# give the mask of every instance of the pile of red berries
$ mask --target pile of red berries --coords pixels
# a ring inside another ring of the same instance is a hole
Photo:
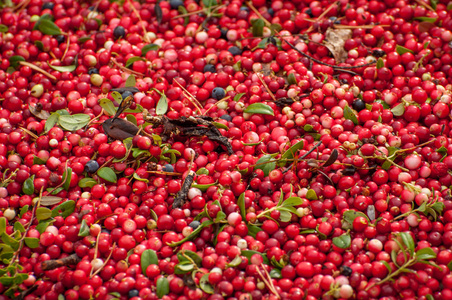
[[[352,299],[452,299],[452,2],[441,0],[242,1],[238,0],[104,0],[90,1],[5,0],[0,3],[0,299],[74,300],[79,299],[251,300]]]

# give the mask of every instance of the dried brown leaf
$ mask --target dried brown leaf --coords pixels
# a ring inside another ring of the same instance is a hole
[[[30,112],[36,117],[43,120],[47,120],[50,116],[50,113],[46,111],[42,110],[42,105],[38,104],[35,106],[31,106],[30,104],[29,108]]]
[[[325,39],[324,44],[330,51],[333,55],[337,63],[341,63],[345,61],[347,57],[347,52],[344,48],[345,41],[352,37],[352,30],[348,29],[336,29],[328,28],[325,34]]]

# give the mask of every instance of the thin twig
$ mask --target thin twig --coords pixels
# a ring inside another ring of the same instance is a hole
[[[276,98],[266,83],[260,75],[261,74],[256,74],[259,79],[270,95],[274,102],[275,101],[276,103],[277,99]]]
[[[23,61],[20,61],[19,64],[25,66],[27,66],[34,70],[43,74],[52,80],[55,81],[57,80],[57,78],[41,68],[31,63]]]
[[[435,12],[435,9],[434,9],[428,4],[421,0],[415,0],[415,2],[431,11]]]
[[[144,25],[140,15],[134,6],[132,2],[132,1],[129,0],[129,2],[133,11],[136,15],[141,25],[143,30],[143,34],[145,38],[145,42],[149,43],[150,42],[147,35],[147,31]]]
[[[113,252],[116,247],[116,243],[117,242],[113,243],[112,249],[109,255],[101,267],[93,273],[90,277],[91,278],[98,274],[107,264],[112,255]]]
[[[246,5],[254,12],[255,12],[258,17],[263,20],[265,24],[269,27],[272,25],[269,21],[262,16],[259,11],[255,8],[251,2],[246,2]]]
[[[119,68],[124,71],[129,72],[132,74],[134,74],[138,76],[143,77],[145,76],[145,74],[138,72],[121,65],[113,58],[111,58],[111,62]]]
[[[315,21],[317,22],[321,20],[325,16],[334,8],[332,7],[339,5],[339,3],[338,1],[333,3],[320,15],[319,15]],[[313,25],[311,25],[307,30],[306,32],[310,32],[314,29]]]
[[[190,97],[187,98],[191,99],[192,104],[196,107],[200,115],[202,113],[201,110],[202,105],[200,103],[193,95],[180,84],[177,80],[173,80],[173,82],[176,82],[179,87]]]

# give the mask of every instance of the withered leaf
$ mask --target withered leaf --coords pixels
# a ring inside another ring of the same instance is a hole
[[[120,93],[121,94],[127,91],[128,91],[134,94],[139,92],[140,90],[138,88],[134,87],[120,87],[122,88],[117,88],[111,89],[111,91],[115,91]]]
[[[129,121],[122,119],[112,118],[105,121],[102,126],[104,130],[105,134],[106,134],[113,139],[120,140],[124,140],[127,138],[135,136],[138,133],[139,129],[138,127]]]
[[[327,167],[331,165],[335,162],[338,157],[338,153],[337,149],[333,149],[333,150],[330,156],[327,160],[323,165],[322,167]]]
[[[163,15],[163,13],[160,5],[158,1],[155,6],[154,10],[158,24],[161,24],[162,19]]]
[[[352,37],[352,30],[348,29],[334,29],[330,27],[327,30],[325,34],[325,38],[324,42],[325,46],[329,49],[336,61],[336,63],[340,63],[344,62],[347,58],[347,52],[344,48],[345,42]]]
[[[46,111],[42,110],[42,106],[39,102],[36,106],[31,106],[30,104],[29,108],[30,112],[36,117],[43,120],[47,120],[50,116],[50,113]]]

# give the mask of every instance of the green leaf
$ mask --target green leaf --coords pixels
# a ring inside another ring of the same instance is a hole
[[[24,241],[27,247],[31,248],[32,249],[39,247],[39,239],[37,238],[26,237],[25,236]]]
[[[250,104],[244,111],[244,113],[257,114],[271,115],[274,116],[274,112],[272,108],[268,105],[263,103],[252,103],[254,104]]]
[[[447,266],[450,271],[452,271],[452,259],[448,264]]]
[[[156,44],[148,44],[144,46],[143,46],[141,50],[142,56],[145,56],[147,52],[152,51],[150,50],[157,51],[160,47]]]
[[[403,243],[404,243],[408,250],[411,255],[414,253],[415,247],[414,241],[412,237],[409,233],[403,232],[401,232],[400,235],[402,239]]]
[[[303,203],[303,199],[302,199],[299,197],[290,197],[283,202],[282,201],[282,206],[287,207],[292,206],[292,207],[301,205]]]
[[[202,265],[202,260],[200,256],[196,253],[192,251],[188,250],[182,250],[178,253],[177,254],[178,259],[179,257],[179,262],[188,261],[189,261],[185,256],[189,257],[198,267],[201,267]]]
[[[263,29],[265,25],[264,21],[261,19],[256,19],[251,21],[252,25],[252,33],[254,37],[259,37],[263,35]]]
[[[403,115],[405,111],[405,107],[403,103],[401,103],[397,105],[391,109],[391,111],[394,115],[395,116],[401,116]]]
[[[80,179],[80,180],[78,184],[80,188],[91,188],[98,183],[97,182],[97,181],[92,178],[88,177]]]
[[[280,210],[280,216],[279,218],[281,222],[290,222],[290,221],[292,218],[292,214],[289,212],[284,210]]]
[[[0,283],[5,286],[9,286],[13,284],[14,280],[14,278],[12,277],[0,277]]]
[[[58,113],[52,113],[46,121],[45,126],[45,132],[47,133],[50,129],[54,127],[56,123],[57,123],[60,116]]]
[[[438,2],[440,1],[438,0],[430,0],[430,6],[435,10],[436,10]]]
[[[4,233],[5,231],[6,233],[6,218],[4,217],[0,217],[0,235]]]
[[[226,265],[229,267],[236,267],[240,265],[242,261],[241,257],[240,256],[236,256],[231,262]]]
[[[444,203],[440,202],[436,202],[430,207],[433,209],[439,214],[443,214],[442,213],[445,207]]]
[[[3,242],[4,243],[9,246],[16,251],[18,250],[19,246],[19,242],[10,236],[8,235],[4,232],[3,234],[2,232],[1,238]]]
[[[343,213],[343,219],[348,223],[352,225],[355,218],[359,216],[366,218],[369,222],[370,222],[369,218],[364,213],[352,210],[350,210]]]
[[[435,23],[437,19],[438,18],[425,17],[415,17],[412,19],[417,20],[422,22],[426,22]]]
[[[141,266],[142,272],[145,276],[146,274],[146,269],[147,269],[149,265],[153,264],[158,265],[158,257],[155,251],[151,249],[146,249],[141,255]]]
[[[415,53],[411,50],[399,45],[397,45],[395,51],[396,49],[396,51],[399,55],[403,55],[403,54],[408,52],[413,54]]]
[[[116,101],[114,102],[118,102],[116,103],[119,104],[121,103],[123,99],[121,94],[119,92],[115,91],[114,90],[111,94],[112,98]]]
[[[269,42],[269,38],[267,37],[268,38],[263,38],[258,44],[256,47],[256,48],[261,49],[265,49],[267,46]]]
[[[202,276],[199,283],[200,287],[205,293],[212,294],[214,293],[214,289],[212,285],[210,283],[208,277],[209,277],[209,273]]]
[[[314,130],[313,126],[309,124],[305,124],[307,125],[304,125],[303,130],[307,132],[313,132]]]
[[[126,117],[127,120],[137,126],[137,120],[135,116],[130,114],[129,113]]]
[[[253,250],[242,250],[241,253],[241,255],[247,257],[250,265],[251,263],[250,259],[252,255],[257,254],[263,257],[263,263],[268,265],[270,262],[265,253],[258,252]]]
[[[221,221],[226,219],[226,215],[223,211],[219,211],[217,214],[216,218],[215,219],[215,223],[219,223]]]
[[[125,87],[135,87],[136,83],[136,79],[134,75],[132,74],[130,75],[129,75],[125,83]]]
[[[380,69],[384,67],[384,62],[382,58],[380,57],[378,60],[376,65],[377,69]]]
[[[74,212],[75,208],[75,201],[71,200],[68,200],[59,205],[55,208],[52,211],[52,217],[56,217],[56,216],[60,215],[64,218],[68,217],[70,215]]]
[[[58,122],[61,127],[66,130],[70,131],[74,131],[78,130],[82,128],[88,124],[90,120],[90,116],[86,114],[76,114],[72,115],[60,115],[58,119]]]
[[[288,80],[289,85],[297,85],[298,83],[295,77],[295,74],[294,73],[290,73],[288,76],[287,80]]]
[[[214,222],[210,220],[204,222],[193,231],[190,235],[179,241],[168,244],[168,246],[173,247],[175,247],[184,243],[184,242],[192,240],[198,236],[198,235],[202,230],[204,228],[213,224],[214,224]]]
[[[145,59],[141,57],[135,56],[130,58],[129,58],[126,63],[125,67],[127,68],[131,66],[134,62],[139,61],[145,61]]]
[[[343,112],[344,118],[350,120],[356,125],[360,124],[359,123],[359,122],[356,115],[351,108],[347,105],[345,105]]]
[[[222,129],[229,130],[229,127],[227,125],[217,122],[212,122],[213,125],[217,128]]]
[[[281,157],[281,160],[288,160],[293,159],[298,150],[302,149],[304,147],[304,143],[303,140],[301,140],[292,146],[286,151],[285,151]]]
[[[144,153],[148,154],[150,157],[150,152],[148,150],[144,150],[137,148],[133,148],[132,151],[132,156],[135,158],[139,156]]]
[[[36,209],[36,217],[38,221],[43,220],[49,219],[52,215],[52,211],[49,209],[44,207],[40,207]]]
[[[435,259],[437,255],[436,254],[433,250],[432,248],[428,247],[420,249],[416,253],[416,257],[420,260],[428,260]]]
[[[270,277],[273,278],[278,279],[282,278],[281,272],[282,271],[276,268],[275,268],[273,269],[269,272]]]
[[[204,5],[204,7],[209,8],[213,6],[217,5],[217,1],[215,0],[202,0],[202,1]]]
[[[48,66],[53,69],[60,72],[72,72],[76,69],[76,65],[62,66],[54,66],[49,64]]]
[[[306,198],[309,200],[317,200],[318,198],[317,194],[316,193],[313,189],[309,189],[306,195]]]
[[[28,195],[32,195],[34,192],[34,184],[33,179],[34,181],[34,175],[31,177],[26,179],[23,185],[22,190],[24,194]]]
[[[163,115],[167,112],[168,108],[168,103],[166,95],[162,93],[160,98],[157,104],[156,109],[156,114],[159,115]]]
[[[36,156],[34,156],[33,160],[33,164],[40,165],[44,165],[46,162],[40,158]]]
[[[21,61],[25,61],[25,58],[21,56],[17,55],[13,55],[15,56],[11,56],[9,59],[10,66],[16,69],[19,65],[20,60]]]
[[[3,24],[0,24],[0,32],[5,33],[9,31],[7,30],[9,30],[7,26]]]
[[[117,181],[117,176],[113,170],[111,168],[107,167],[103,167],[98,170],[97,173],[99,177],[109,182],[116,183]]]
[[[149,180],[145,178],[141,178],[137,173],[134,173],[133,176],[133,178],[139,181],[142,181],[148,183],[149,181]]]
[[[247,225],[248,231],[248,235],[253,236],[251,237],[255,238],[257,233],[263,230],[259,227],[255,225],[249,224]]]
[[[43,19],[41,18],[38,26],[38,30],[47,35],[61,35],[62,33],[60,28],[53,22],[49,19]]]
[[[203,167],[199,169],[196,171],[197,176],[198,175],[209,175],[209,173],[208,169],[207,169]]]
[[[21,222],[16,221],[14,224],[14,230],[21,232],[19,233],[24,233],[25,231],[25,229]]]
[[[239,197],[237,201],[237,204],[240,210],[240,213],[243,220],[246,220],[246,216],[245,199],[245,193],[242,193]]]
[[[82,36],[84,37],[80,37],[78,40],[78,42],[82,44],[87,41],[89,40],[93,40],[92,39],[90,36]]]
[[[184,261],[184,262],[177,264],[175,267],[174,273],[177,274],[185,274],[193,270],[194,268],[194,264],[188,261]]]
[[[161,277],[157,280],[156,287],[156,293],[159,299],[160,298],[161,298],[169,293],[169,282],[167,278],[165,277]]]
[[[245,95],[247,94],[245,93],[238,93],[240,94],[236,94],[233,99],[233,101],[237,102]]]
[[[83,219],[81,223],[81,225],[78,235],[80,237],[85,237],[89,235],[90,233],[90,229],[85,220]]]
[[[54,222],[54,220],[50,220],[52,219],[45,221],[38,222],[40,223],[34,228],[39,231],[38,232],[42,234],[50,224]]]
[[[19,218],[22,218],[27,211],[28,211],[29,207],[29,205],[26,205],[22,207],[19,214]],[[1,235],[1,231],[0,233]]]
[[[349,234],[343,234],[343,235],[336,237],[333,238],[332,241],[334,245],[342,249],[346,249],[350,247],[351,243],[351,238]]]
[[[72,168],[68,167],[67,170],[64,171],[62,177],[64,181],[63,186],[62,186],[66,191],[69,190],[70,185],[72,177]]]
[[[214,186],[218,183],[213,183],[209,184],[192,184],[192,187],[197,188],[203,192],[207,191],[207,190],[210,186]]]
[[[276,162],[271,162],[271,161],[273,158],[273,156],[269,154],[262,156],[256,163],[255,169],[260,169],[264,172],[264,176],[268,176],[269,172],[275,169],[276,165]]]
[[[116,108],[112,101],[106,98],[103,98],[99,100],[99,104],[109,116],[112,116],[116,114]]]

